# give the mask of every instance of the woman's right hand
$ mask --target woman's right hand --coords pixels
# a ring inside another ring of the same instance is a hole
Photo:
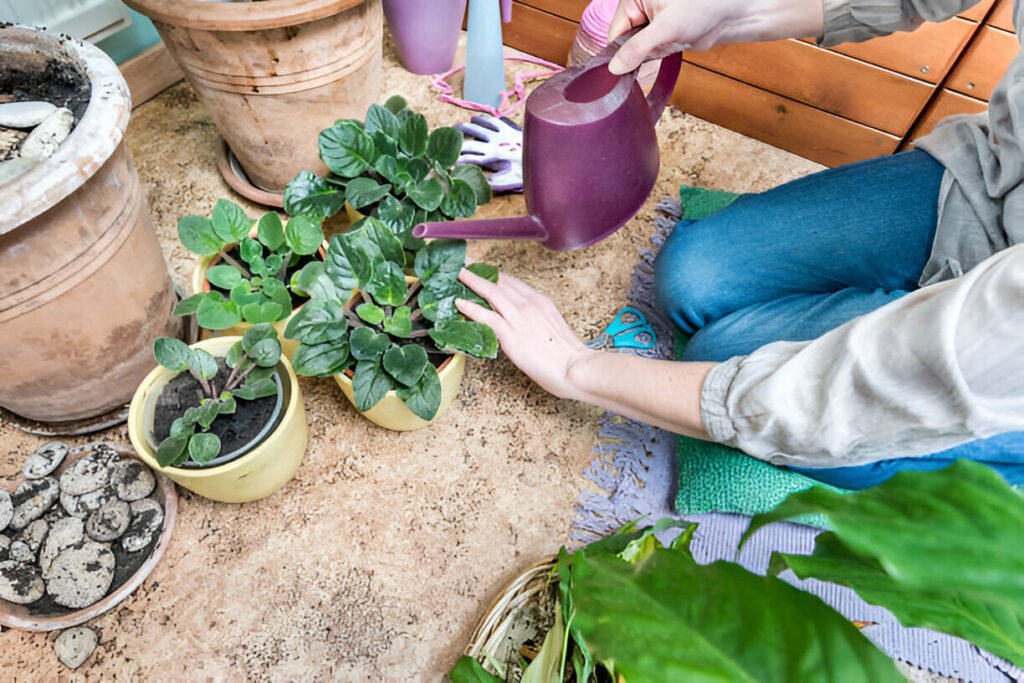
[[[613,40],[633,28],[646,26],[622,46],[609,65],[611,73],[623,74],[637,69],[643,62],[661,58],[683,50],[705,50],[719,44],[766,41],[786,38],[821,37],[824,24],[823,0],[621,0],[610,27],[609,39]]]

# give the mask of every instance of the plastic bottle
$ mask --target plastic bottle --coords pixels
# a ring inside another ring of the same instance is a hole
[[[468,36],[467,40],[466,67],[463,97],[467,100],[494,107],[500,105],[501,93],[506,89],[502,32],[502,21],[508,23],[511,19],[512,0],[470,0],[467,25]]]

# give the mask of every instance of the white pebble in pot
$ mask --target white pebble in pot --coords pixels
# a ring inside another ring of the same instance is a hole
[[[37,126],[56,111],[57,107],[49,102],[39,101],[24,101],[22,102],[13,102],[0,104],[0,125],[15,128],[31,128]]]
[[[35,451],[26,462],[22,470],[25,477],[29,479],[40,479],[50,474],[60,466],[68,452],[68,445],[62,442],[52,442],[46,444]]]
[[[123,460],[111,468],[111,482],[116,486],[118,497],[125,501],[131,502],[143,499],[150,495],[155,488],[155,477],[147,466],[137,460]]]
[[[77,627],[63,631],[54,642],[55,653],[59,661],[70,669],[77,669],[90,657],[98,645],[99,639],[95,631],[87,627]]]
[[[84,524],[80,518],[68,517],[54,523],[39,553],[39,565],[44,579],[49,579],[49,570],[55,558],[65,549],[84,540]]]
[[[45,585],[36,568],[31,564],[11,560],[0,562],[0,599],[17,604],[29,604],[35,602],[41,598],[45,591]]]
[[[24,542],[31,550],[34,556],[37,554],[45,539],[49,531],[49,525],[43,519],[38,519],[31,523],[16,536],[14,540]]]
[[[108,467],[101,460],[90,455],[75,462],[63,473],[60,479],[60,489],[62,493],[78,496],[95,491],[103,487],[108,483],[110,475]]]
[[[15,508],[10,523],[10,528],[17,530],[24,528],[47,512],[59,497],[59,486],[56,479],[49,477],[25,481],[16,488],[10,499]]]
[[[129,552],[136,552],[144,549],[154,540],[161,530],[164,516],[162,507],[157,502],[150,499],[145,499],[131,503],[132,519],[128,529],[121,538],[122,547]]]
[[[104,542],[109,542],[121,537],[128,527],[132,516],[129,504],[122,500],[116,498],[109,501],[95,511],[90,514],[85,526],[86,533],[95,541]]]
[[[44,161],[54,154],[60,145],[69,135],[74,123],[74,114],[68,109],[62,108],[55,111],[37,126],[28,136],[22,144],[20,152],[22,158]]]
[[[10,495],[6,490],[0,489],[0,531],[6,530],[13,516],[14,510]]]
[[[46,590],[56,603],[62,606],[74,609],[80,609],[93,605],[105,596],[113,580],[115,565],[115,556],[105,545],[86,540],[72,546],[62,551],[51,564]]]

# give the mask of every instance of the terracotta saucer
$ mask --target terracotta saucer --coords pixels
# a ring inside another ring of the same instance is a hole
[[[258,187],[249,180],[244,171],[225,141],[222,139],[217,151],[217,161],[218,169],[228,186],[242,196],[256,203],[275,208],[283,208],[283,194],[271,192]]]
[[[50,631],[69,628],[85,623],[109,611],[122,602],[144,582],[160,560],[169,543],[176,519],[177,498],[175,486],[167,477],[154,470],[157,486],[151,497],[161,504],[164,510],[163,529],[149,556],[134,574],[100,601],[86,608],[54,616],[36,615],[30,613],[30,605],[20,605],[0,600],[0,624],[7,627],[31,631]],[[62,465],[51,476],[59,477],[72,463],[89,454],[96,445],[103,443],[115,449],[122,458],[138,459],[133,449],[123,445],[107,442],[94,442],[71,449]],[[20,473],[7,488],[11,492],[26,479]]]

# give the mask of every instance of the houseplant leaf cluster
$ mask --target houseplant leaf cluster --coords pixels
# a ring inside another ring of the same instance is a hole
[[[441,386],[436,369],[449,354],[460,353],[494,359],[498,346],[494,332],[485,325],[465,320],[454,307],[456,298],[475,298],[457,278],[465,263],[466,242],[457,240],[434,240],[411,254],[405,251],[401,238],[382,222],[368,216],[346,233],[333,236],[324,261],[304,268],[298,285],[313,297],[290,321],[284,336],[300,342],[292,360],[297,374],[308,376],[329,376],[351,370],[356,408],[367,412],[393,389],[414,414],[429,422],[436,414],[441,402]],[[473,264],[477,271],[496,280],[498,272],[491,266]]]
[[[274,377],[281,354],[281,346],[274,328],[267,322],[253,325],[231,348],[224,361],[230,371],[222,386],[217,386],[216,379],[221,372],[216,358],[203,349],[193,348],[174,338],[159,338],[154,343],[154,356],[162,367],[174,373],[189,372],[202,388],[204,396],[199,406],[189,408],[171,424],[170,435],[157,446],[156,458],[161,467],[177,466],[190,459],[201,466],[220,456],[221,442],[215,434],[209,433],[210,427],[219,416],[236,412],[238,400],[252,400],[276,395],[279,389]]]
[[[284,208],[291,215],[307,214],[323,219],[338,213],[347,202],[356,212],[379,219],[398,237],[404,248],[412,250],[422,246],[422,241],[412,237],[412,228],[419,223],[450,220],[472,216],[479,206],[491,200],[491,188],[478,166],[457,164],[464,136],[455,128],[443,127],[430,131],[425,117],[407,108],[404,98],[392,97],[383,105],[371,105],[364,121],[344,118],[319,134],[320,157],[331,172],[323,179],[310,172],[301,172],[287,186],[284,193]]]
[[[243,322],[255,324],[283,320],[293,313],[292,294],[305,294],[295,286],[299,273],[289,278],[287,273],[296,267],[302,259],[316,253],[324,239],[320,221],[307,215],[294,215],[285,226],[276,212],[268,212],[257,221],[247,216],[242,208],[228,200],[219,199],[210,218],[192,215],[183,217],[178,224],[179,238],[186,248],[198,256],[214,256],[219,262],[206,270],[206,280],[211,284],[211,291],[197,293],[182,301],[175,310],[176,315],[196,314],[199,326],[209,330],[225,330]]]

